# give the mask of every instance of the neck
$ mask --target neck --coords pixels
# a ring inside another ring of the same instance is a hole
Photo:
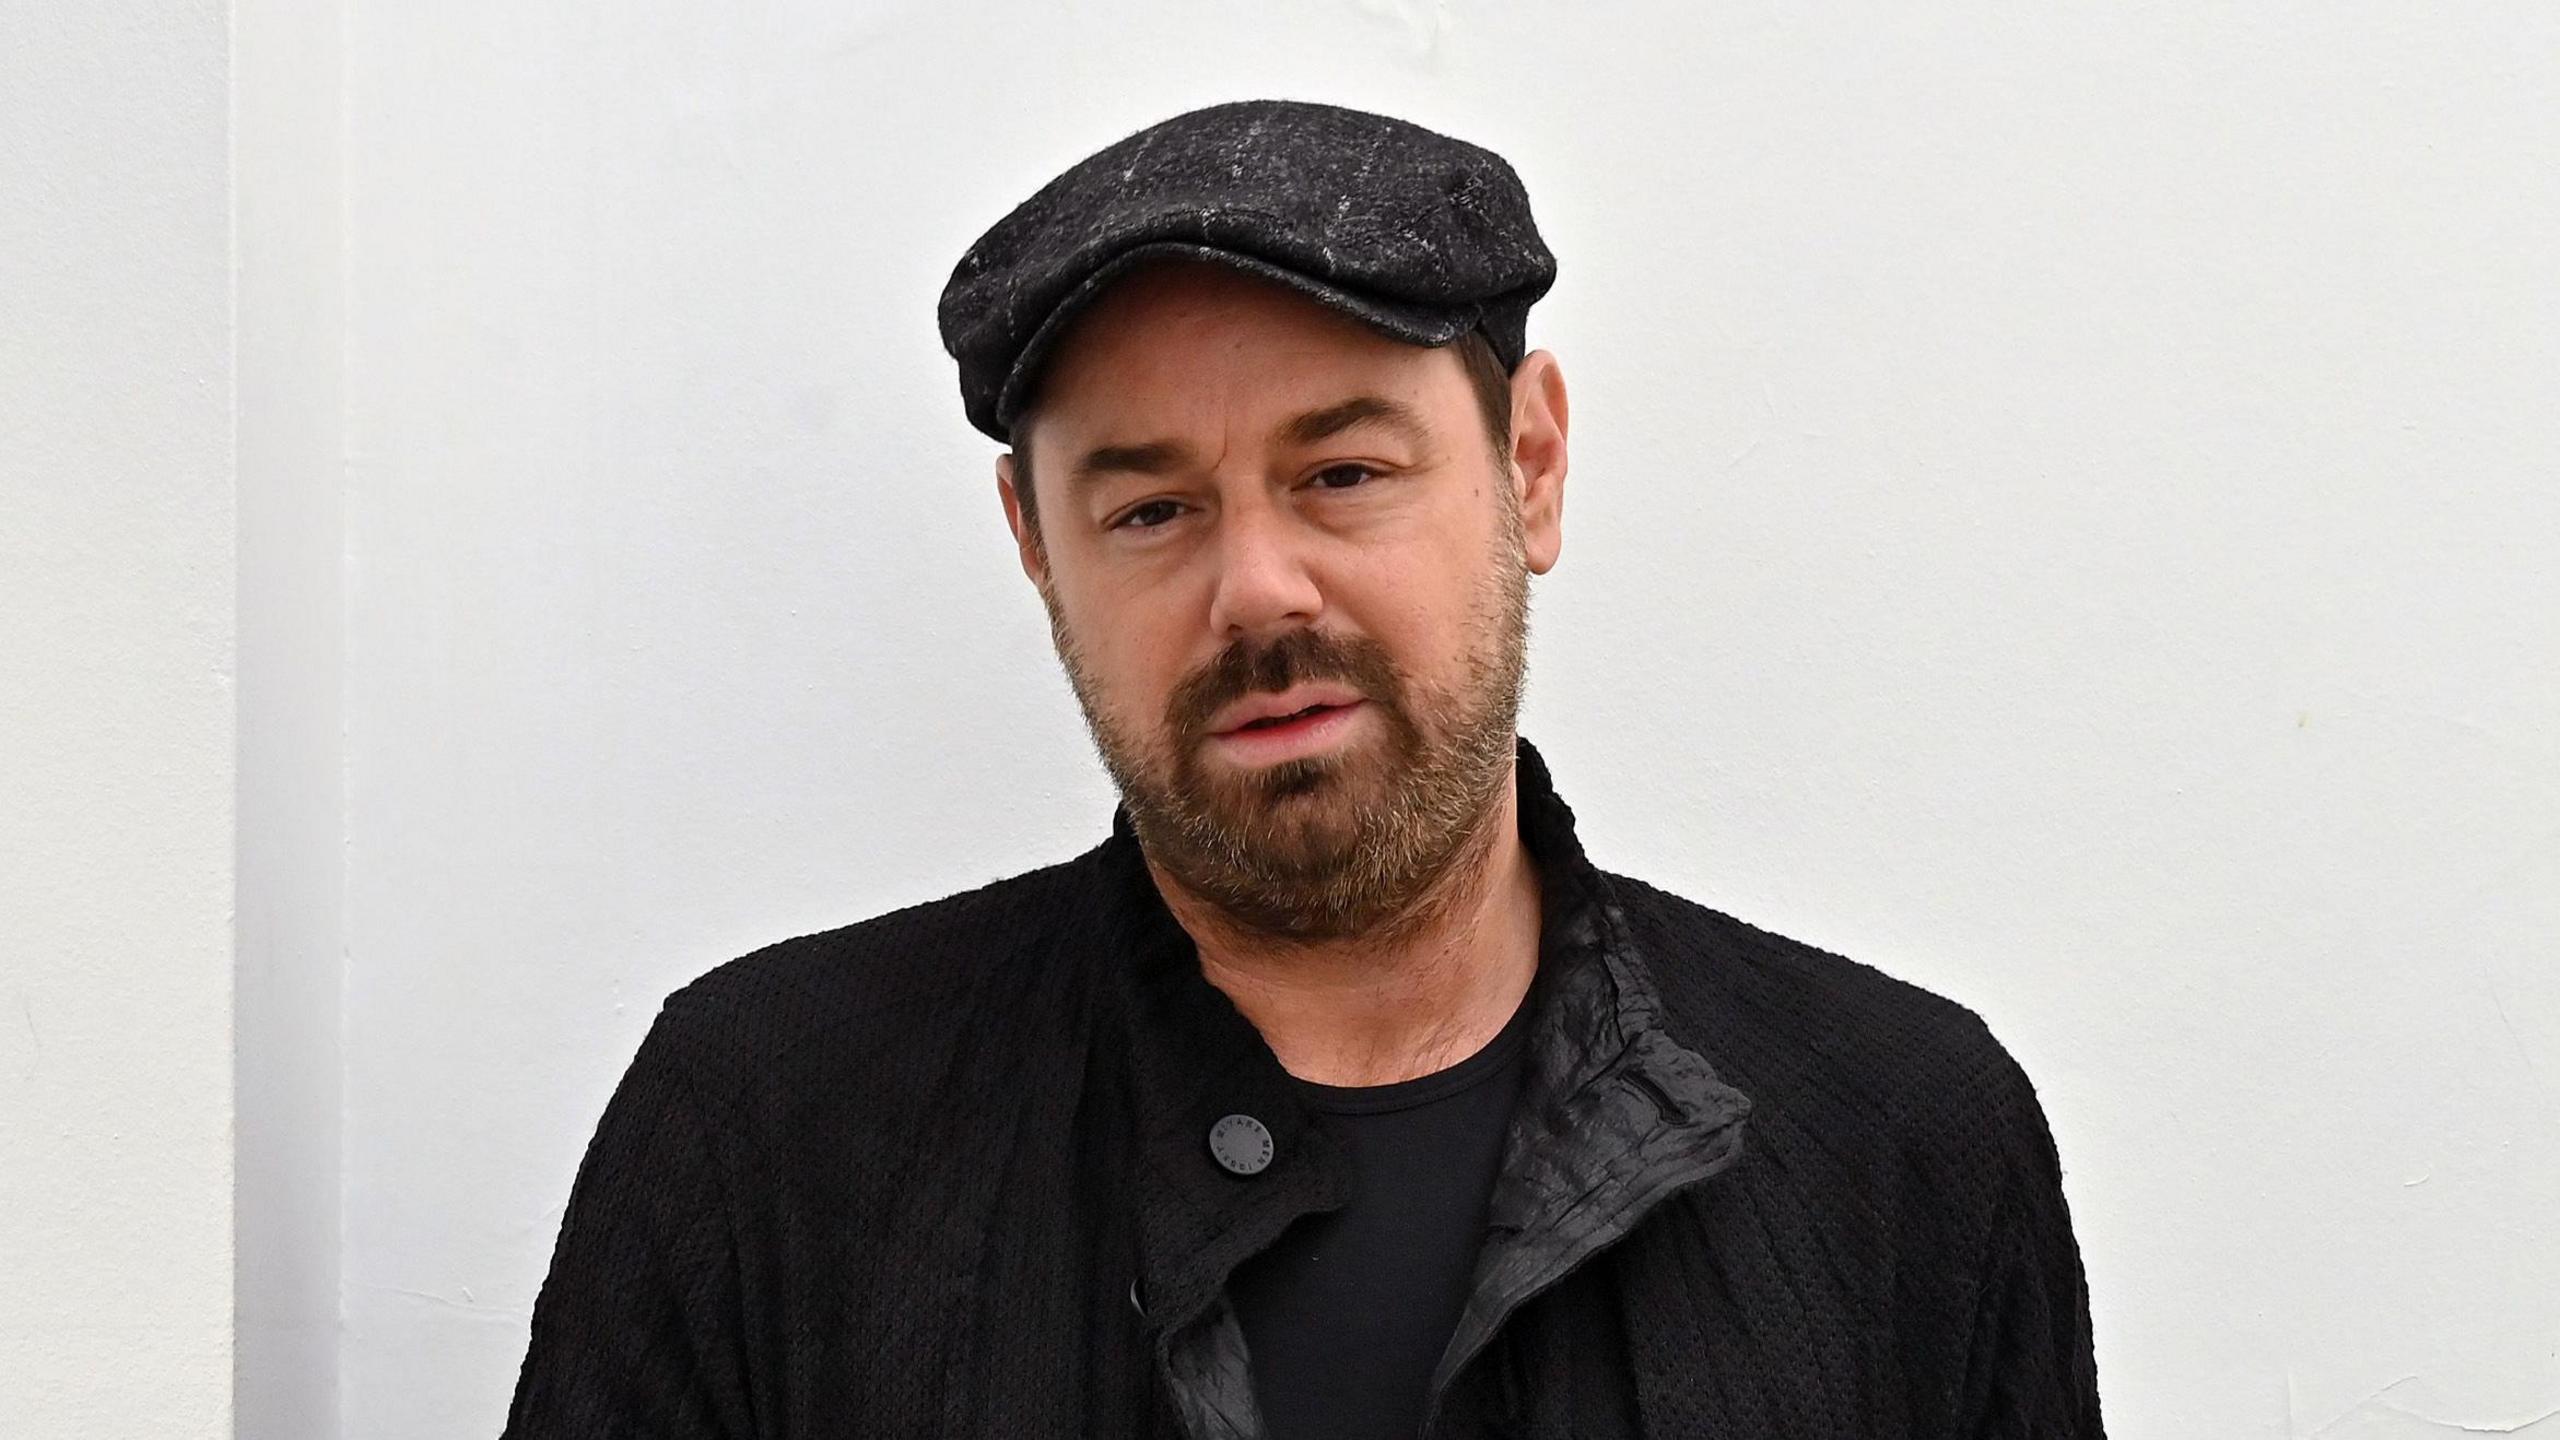
[[[1412,910],[1419,923],[1395,926],[1396,938],[1354,937],[1336,942],[1282,945],[1238,930],[1151,861],[1147,864],[1168,907],[1196,943],[1203,972],[1261,1033],[1286,1070],[1301,1079],[1332,1085],[1381,1085],[1435,1072],[1475,1052],[1496,1035],[1520,1005],[1536,969],[1542,916],[1537,869],[1518,837],[1516,767],[1478,832]]]

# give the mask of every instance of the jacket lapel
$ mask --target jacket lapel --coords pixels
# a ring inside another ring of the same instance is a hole
[[[1163,904],[1123,807],[1115,813],[1113,837],[1102,848],[1111,957],[1119,966],[1133,1098],[1136,1301],[1160,1369],[1194,1434],[1254,1440],[1263,1433],[1252,1399],[1242,1337],[1224,1295],[1228,1278],[1240,1263],[1267,1247],[1300,1215],[1340,1208],[1348,1195],[1348,1157],[1297,1097],[1289,1077],[1257,1030],[1201,972],[1195,944]],[[1259,1121],[1272,1135],[1272,1160],[1249,1177],[1231,1173],[1214,1159],[1208,1133],[1222,1117],[1241,1114]]]
[[[1669,1196],[1726,1168],[1738,1158],[1751,1101],[1666,1029],[1650,971],[1603,876],[1587,859],[1540,755],[1523,739],[1518,754],[1522,838],[1538,865],[1544,890],[1540,968],[1528,1002],[1538,1007],[1523,1093],[1491,1200],[1487,1233],[1471,1296],[1434,1377],[1432,1414],[1454,1376],[1487,1344],[1514,1310],[1623,1237]]]

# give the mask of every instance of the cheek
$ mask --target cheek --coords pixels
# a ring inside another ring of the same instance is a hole
[[[1371,557],[1349,578],[1356,587],[1356,598],[1346,594],[1344,608],[1354,612],[1367,628],[1403,656],[1437,656],[1460,645],[1464,626],[1484,579],[1486,556],[1463,542],[1453,543],[1435,537],[1430,544],[1403,547]]]
[[[1184,676],[1178,664],[1189,649],[1173,631],[1163,607],[1140,604],[1122,607],[1070,604],[1067,611],[1079,651],[1092,680],[1102,687],[1108,706],[1126,720],[1152,727],[1161,719],[1168,696]]]

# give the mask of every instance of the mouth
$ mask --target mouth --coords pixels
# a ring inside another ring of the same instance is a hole
[[[1322,714],[1347,707],[1339,705],[1313,704],[1288,714],[1258,718],[1225,733],[1250,733],[1281,729]]]
[[[1355,728],[1368,702],[1357,699],[1341,703],[1313,703],[1285,713],[1258,717],[1213,735],[1219,751],[1237,762],[1255,765],[1324,752],[1342,743]]]

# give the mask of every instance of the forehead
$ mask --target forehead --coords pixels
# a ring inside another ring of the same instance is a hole
[[[1427,413],[1451,386],[1463,395],[1464,373],[1452,351],[1398,342],[1337,311],[1273,282],[1211,263],[1171,260],[1142,268],[1116,283],[1079,317],[1044,369],[1034,403],[1039,433],[1081,436],[1121,428],[1224,424],[1245,416],[1297,411],[1356,393],[1386,395]]]

